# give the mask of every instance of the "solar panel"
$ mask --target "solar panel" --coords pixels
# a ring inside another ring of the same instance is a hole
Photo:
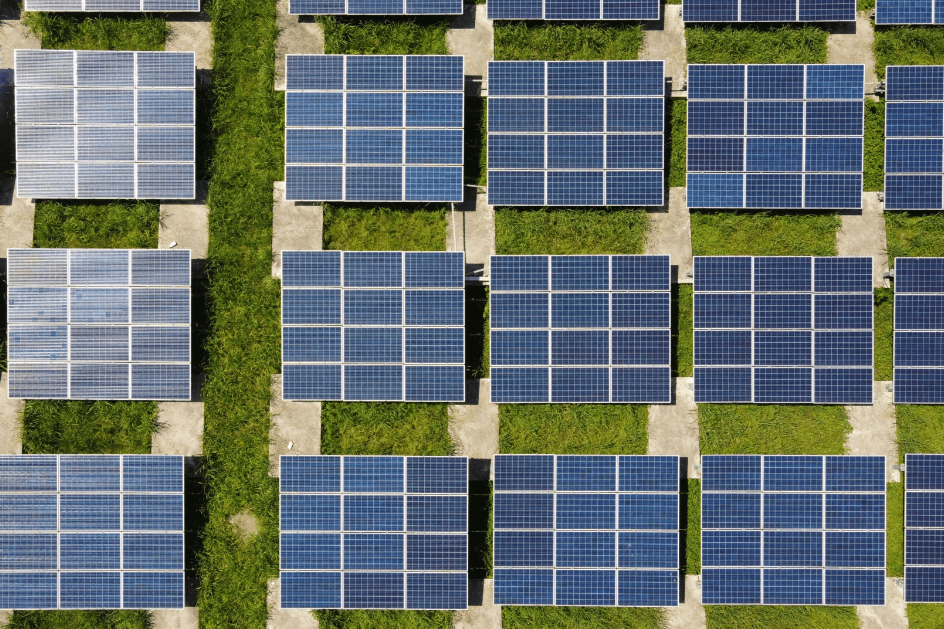
[[[462,56],[286,55],[286,199],[316,201],[459,202],[463,200],[463,125],[464,81]]]
[[[877,0],[875,10],[875,25],[912,24],[944,24],[944,5],[936,0]]]
[[[490,262],[490,339],[491,399],[493,403],[569,403],[573,402],[670,403],[671,397],[670,256],[589,255],[585,256],[492,256]]]
[[[905,603],[944,603],[944,513],[944,454],[905,454],[905,461]]]
[[[864,65],[723,65],[689,64],[688,75],[687,203],[689,208],[828,209],[856,209],[861,208],[864,117]]]
[[[25,0],[25,11],[75,12],[136,12],[140,11],[157,12],[200,12],[200,0]]]
[[[0,606],[4,609],[152,609],[184,607],[184,525],[183,456],[148,455],[0,455],[0,590]]]
[[[885,460],[883,456],[803,456],[707,455],[702,457],[702,603],[708,605],[885,605]]]
[[[328,15],[332,14],[347,15],[457,15],[462,14],[463,8],[461,0],[289,0],[289,14],[296,15]]]
[[[283,400],[311,400],[455,402],[464,401],[464,252],[383,252],[283,251],[282,319]]]
[[[8,396],[15,399],[190,400],[190,250],[9,249],[7,253],[7,288]]]
[[[856,3],[852,0],[780,0],[773,2],[758,0],[684,0],[682,14],[684,22],[813,22],[854,21],[856,17]]]
[[[694,261],[694,329],[695,401],[701,403],[872,404],[873,324],[872,259],[868,257],[803,257],[697,256]]]
[[[195,182],[195,64],[193,52],[158,52],[15,50],[14,55],[15,70],[17,193],[22,198],[145,199],[193,199]]]
[[[894,336],[894,400],[896,404],[944,404],[944,361],[941,356],[944,345],[944,258],[895,258]]]
[[[341,608],[350,609],[467,609],[467,588],[468,459],[457,457],[342,456],[282,456],[280,462],[280,532],[281,607],[309,609]]]
[[[886,75],[885,208],[889,210],[943,210],[942,185],[944,178],[944,80],[944,66],[888,66]]]
[[[499,455],[495,456],[493,528],[494,532],[494,604],[499,605],[611,606],[656,607],[679,605],[679,457],[671,456]]]
[[[488,203],[494,205],[533,206],[658,206],[663,204],[664,61],[501,61],[489,62],[488,127]]]
[[[655,0],[603,0],[593,3],[576,0],[493,0],[487,4],[488,19],[541,20],[660,20],[659,3]]]

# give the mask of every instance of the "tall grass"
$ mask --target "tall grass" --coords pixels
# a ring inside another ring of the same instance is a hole
[[[801,25],[705,25],[701,26],[687,26],[685,31],[688,63],[740,64],[745,63],[781,63],[786,64],[827,63],[827,31],[815,26]]]
[[[836,235],[842,222],[837,214],[825,212],[781,211],[708,210],[691,212],[692,245],[694,255],[808,255],[827,256],[836,255]]]
[[[381,19],[339,16],[320,16],[318,19],[324,30],[326,54],[373,54],[378,55],[427,54],[448,55],[445,38],[451,19],[434,17],[394,17]]]
[[[885,79],[885,68],[889,65],[938,65],[944,63],[944,40],[939,29],[933,26],[876,26],[873,48],[875,56],[877,76],[879,80]]]
[[[520,208],[495,208],[496,252],[505,255],[544,254],[640,254],[644,251],[645,237],[649,224],[649,217],[647,211],[635,209],[578,208],[570,209],[544,208],[540,209]]]
[[[832,454],[837,455],[845,453],[845,445],[851,426],[844,408],[839,406],[716,404],[699,404],[698,411],[700,434],[700,453],[705,454]]]
[[[522,21],[495,21],[494,26],[494,59],[499,60],[551,60],[555,61],[574,60],[637,60],[642,43],[642,26],[637,22],[618,22],[596,23],[591,22],[561,23]]]
[[[40,39],[44,49],[107,50],[163,51],[168,31],[164,16],[138,13],[118,14],[64,14],[40,12],[28,12],[23,14],[23,20]]]

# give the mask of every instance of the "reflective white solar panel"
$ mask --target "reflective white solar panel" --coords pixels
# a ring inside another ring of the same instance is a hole
[[[285,161],[286,199],[293,200],[324,201],[459,202],[463,197],[463,125],[464,81],[462,56],[286,55],[286,112]]]
[[[687,207],[691,208],[824,209],[857,209],[861,207],[864,121],[864,65],[726,65],[690,64],[688,70]]]
[[[670,256],[589,255],[585,256],[492,256],[490,260],[490,337],[491,397],[493,403],[667,403],[671,402]]]
[[[25,11],[71,12],[136,12],[140,11],[157,12],[200,12],[200,0],[25,0]]]
[[[457,457],[344,456],[281,456],[280,461],[280,545],[281,607],[309,609],[466,609],[468,600],[467,539],[468,507],[468,459]]]
[[[495,456],[493,527],[494,603],[500,605],[598,606],[666,607],[679,605],[679,457],[671,456],[506,455]]]
[[[944,404],[944,314],[944,258],[895,258],[894,335],[894,400],[896,404]]]
[[[17,194],[24,198],[147,199],[194,199],[195,176],[195,65],[193,52],[155,52],[15,50],[15,78],[17,174]]]
[[[905,459],[905,603],[944,603],[944,454],[906,454]]]
[[[158,455],[0,455],[0,589],[0,606],[5,609],[155,609],[184,607],[184,524],[183,457]]]
[[[885,605],[885,456],[801,456],[707,455],[702,457],[702,603],[708,605]]]
[[[464,252],[383,252],[283,251],[282,322],[283,400],[309,400],[457,402],[464,401]]]
[[[697,403],[871,404],[873,387],[873,319],[872,258],[862,257],[802,257],[696,256],[694,262],[694,363],[695,399]]]
[[[8,396],[17,399],[93,399],[190,400],[190,250],[9,249],[7,261],[8,355]]]
[[[663,204],[664,61],[501,61],[489,62],[488,89],[488,198],[491,205],[530,206],[657,206]]]

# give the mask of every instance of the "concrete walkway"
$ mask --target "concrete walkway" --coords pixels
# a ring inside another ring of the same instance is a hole
[[[827,64],[865,64],[865,92],[871,94],[877,86],[878,81],[875,69],[875,61],[873,52],[874,32],[872,22],[867,13],[859,12],[854,23],[843,23],[827,37]],[[877,96],[871,95],[872,100],[878,100]]]
[[[324,33],[320,24],[312,20],[310,16],[289,15],[288,10],[288,0],[277,0],[277,24],[279,31],[275,53],[275,90],[280,91],[285,90],[285,54],[324,54]]]
[[[198,181],[195,185],[195,199],[191,201],[175,201],[161,204],[160,209],[159,236],[158,249],[167,249],[172,242],[176,242],[175,248],[182,249],[191,249],[191,260],[205,260],[207,256],[208,242],[208,208],[205,203],[208,189],[208,181]]]
[[[4,372],[0,375],[0,455],[22,454],[22,418],[26,401],[17,399],[11,400],[8,396],[8,373]]]
[[[463,14],[452,23],[446,35],[447,48],[450,54],[464,56],[464,74],[468,77],[487,78],[487,63],[494,59],[494,46],[493,23],[487,17],[486,4],[466,4]]]
[[[682,5],[671,5],[665,4],[662,8],[664,12],[662,19],[657,22],[645,23],[643,33],[643,44],[639,54],[639,60],[665,60],[665,75],[666,79],[672,78],[671,91],[682,96],[682,87],[687,77],[687,55],[684,25],[680,13]]]
[[[0,181],[0,257],[6,259],[7,248],[32,248],[35,213],[35,203],[30,200],[17,197],[14,178],[7,178]]]
[[[687,575],[685,580],[684,599],[677,608],[665,608],[665,629],[706,629],[706,618],[704,609],[701,602],[701,589],[698,583],[698,575]]]
[[[293,401],[287,402],[282,399],[282,374],[273,374],[271,385],[270,412],[269,475],[275,477],[279,477],[280,471],[279,456],[284,455],[320,455],[321,402],[307,402]]]
[[[877,192],[864,192],[861,212],[852,211],[841,213],[841,227],[837,234],[837,256],[868,256],[873,258],[873,286],[878,288],[890,286],[888,279],[883,276],[890,270],[886,241],[886,229],[883,211],[883,204],[879,201]]]
[[[695,469],[695,465],[699,464],[699,431],[697,409],[694,401],[693,378],[673,378],[674,394],[673,404],[650,405],[649,410],[649,434],[648,455],[676,455],[687,458],[687,478],[699,478],[700,474]]]
[[[886,596],[886,604],[882,606],[857,606],[856,610],[860,624],[860,629],[907,629],[909,625],[907,614],[907,607],[904,601],[904,595],[903,588],[897,585],[894,578],[886,578],[885,592]]]
[[[479,580],[475,579],[469,579],[469,606],[467,610],[455,611],[453,619],[452,629],[501,629],[502,625],[501,612],[501,607],[494,604],[493,599],[494,588],[492,579]]]
[[[466,201],[455,206],[455,211],[447,213],[446,251],[465,251],[466,275],[474,273],[479,277],[487,276],[487,269],[490,257],[496,253],[495,236],[495,216],[493,206],[487,205],[487,197],[484,193],[476,194],[470,191],[466,193]]]
[[[892,382],[877,381],[873,383],[873,405],[849,406],[845,407],[853,431],[847,437],[846,452],[851,455],[884,455],[886,459],[886,482],[900,482],[900,472],[891,468],[898,463],[898,454],[896,440],[896,427],[895,408],[893,402],[893,393],[886,389]]]
[[[275,182],[273,193],[273,238],[272,251],[273,255],[272,272],[274,277],[281,278],[281,251],[286,250],[303,250],[318,251],[322,250],[323,234],[323,206],[311,203],[298,203],[285,200],[285,182]]]
[[[662,208],[649,212],[650,225],[646,238],[645,253],[652,255],[670,255],[672,267],[672,281],[680,283],[693,283],[693,277],[687,277],[687,273],[693,269],[690,214],[686,204],[685,188],[670,188],[668,203]]]
[[[209,15],[201,12],[197,14],[177,13],[168,14],[166,21],[168,29],[168,35],[165,44],[165,51],[195,52],[196,70],[208,70],[212,68],[212,55],[213,39]]]
[[[498,405],[490,402],[490,379],[466,380],[466,403],[449,405],[449,433],[456,446],[456,455],[470,458],[469,469],[470,480],[489,480],[491,467],[494,455],[498,453],[498,432],[499,424]]]
[[[181,455],[185,457],[185,467],[188,475],[196,475],[199,460],[202,455],[202,439],[204,428],[204,405],[201,394],[204,379],[202,374],[193,374],[191,385],[191,402],[158,402],[158,430],[152,434],[151,454]]]

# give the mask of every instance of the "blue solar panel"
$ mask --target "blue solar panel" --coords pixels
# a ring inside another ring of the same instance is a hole
[[[696,403],[775,403],[870,404],[872,400],[873,327],[872,258],[746,257],[698,257],[694,261],[694,351]]]
[[[944,603],[944,589],[940,586],[944,580],[944,454],[905,454],[905,602],[910,603]]]
[[[489,108],[488,133],[489,203],[495,205],[646,206],[663,204],[663,164],[664,70],[662,61],[502,61],[489,63]],[[489,5],[489,12],[501,10]]]
[[[462,169],[463,159],[463,56],[286,55],[286,198],[291,200],[336,201],[461,201],[463,197]],[[367,5],[358,10],[350,6],[350,14],[369,12]],[[309,0],[293,0],[293,4],[309,4]],[[447,0],[432,0],[445,7]],[[402,3],[394,12],[404,12]]]
[[[856,5],[848,0],[781,0],[777,2],[763,2],[757,0],[685,0],[682,13],[684,22],[778,22],[855,21]]]
[[[689,88],[687,166],[687,202],[689,208],[827,209],[856,209],[861,207],[864,115],[863,111],[864,67],[860,65],[694,65],[689,66]],[[686,1],[683,9],[692,21],[713,21],[704,18],[713,14],[718,21],[737,21],[737,1],[725,7],[716,2]],[[843,18],[827,9],[818,19],[803,13],[801,0],[799,14],[795,4],[787,8],[788,15],[746,16],[741,6],[742,21],[855,20],[855,3],[848,3],[848,16]],[[783,5],[756,2],[755,9],[765,12]]]
[[[894,396],[896,404],[944,404],[944,364],[940,359],[940,350],[944,344],[944,258],[895,258],[894,365]]]
[[[451,457],[351,456],[282,456],[280,480],[280,565],[282,585],[281,607],[309,609],[340,608],[381,609],[465,609],[467,605],[467,563],[468,485],[467,458]]]
[[[704,604],[827,605],[883,605],[885,576],[885,510],[884,457],[719,455],[702,456],[702,600]]]
[[[147,609],[184,607],[183,457],[163,455],[0,455],[0,566],[0,605],[7,609]]]
[[[462,14],[462,4],[457,0],[347,0],[291,0],[289,4],[289,14],[294,15],[450,15]]]
[[[579,0],[498,0],[488,4],[488,19],[531,20],[658,20],[660,16],[659,3],[655,0],[605,0],[599,3],[580,2]]]
[[[907,24],[944,24],[944,8],[932,0],[877,0],[875,14],[875,24],[880,25]]]
[[[885,149],[885,210],[944,210],[944,198],[942,184],[944,172],[944,125],[941,113],[944,106],[944,66],[888,66],[886,80]],[[913,2],[907,13],[884,23],[929,23],[919,18],[920,12],[916,11]],[[878,16],[887,15],[888,6],[897,4],[891,1],[877,5]]]
[[[502,605],[617,606],[676,606],[679,598],[679,458],[672,456],[500,455],[495,456],[493,527],[494,531],[495,603]]]
[[[539,402],[592,402],[655,403],[670,401],[670,285],[668,256],[495,256],[491,257],[490,324],[493,403]]]
[[[190,400],[190,250],[119,250],[9,249],[8,289],[9,394],[10,398]]]
[[[460,252],[388,252],[284,251],[283,255],[282,346],[284,399],[313,400],[412,401],[421,402],[464,400],[464,254]]]

